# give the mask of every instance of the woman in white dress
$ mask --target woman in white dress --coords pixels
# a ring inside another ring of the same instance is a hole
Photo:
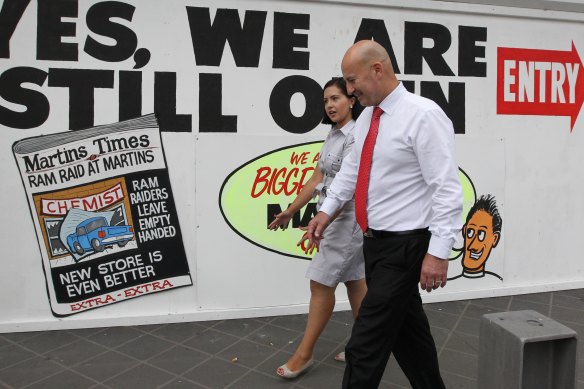
[[[315,344],[332,315],[335,303],[335,291],[338,283],[344,282],[354,318],[356,317],[366,290],[363,254],[362,249],[362,233],[355,219],[354,201],[349,201],[336,216],[326,232],[326,238],[320,243],[320,250],[310,263],[306,275],[310,280],[311,294],[307,324],[303,338],[292,357],[286,363],[277,369],[277,374],[284,378],[294,378],[308,370],[313,365],[313,355]],[[349,153],[354,143],[354,121],[360,112],[356,98],[348,95],[345,82],[342,77],[331,79],[324,87],[324,113],[323,123],[333,125],[322,147],[318,163],[312,175],[296,198],[288,208],[276,216],[269,226],[270,229],[286,228],[293,215],[310,201],[315,193],[319,194],[318,209],[326,196],[326,190],[330,185],[341,166],[343,158]],[[344,353],[340,353],[334,358],[344,362]]]

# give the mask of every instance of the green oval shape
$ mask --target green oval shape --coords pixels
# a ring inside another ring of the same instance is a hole
[[[306,224],[316,212],[316,201],[312,201],[291,220],[286,230],[269,230],[268,226],[274,215],[285,209],[296,197],[303,185],[310,177],[318,159],[318,155],[323,143],[320,141],[289,146],[269,152],[245,163],[230,174],[222,184],[219,197],[220,210],[227,224],[240,236],[253,244],[273,252],[302,259],[310,259],[315,255],[306,255],[297,244],[304,232],[297,228],[301,223]],[[476,200],[476,193],[470,177],[460,168],[459,177],[464,192],[463,213],[463,223],[468,212]],[[450,258],[460,255],[453,250]]]
[[[302,186],[311,176],[317,161],[323,142],[319,141],[281,148],[262,155],[244,164],[231,173],[223,183],[220,193],[219,205],[224,219],[235,232],[248,241],[267,250],[302,259],[311,259],[314,254],[308,256],[297,244],[303,235],[303,231],[292,227],[298,225],[301,220],[309,221],[316,211],[316,201],[312,201],[297,214],[286,230],[269,230],[268,225],[274,215],[285,209],[296,197]]]
[[[465,171],[459,167],[459,179],[462,187],[463,193],[463,202],[462,223],[464,224],[466,220],[466,217],[471,208],[476,202],[476,191],[472,181]],[[449,259],[453,259],[459,257],[461,254],[462,248],[453,247]]]

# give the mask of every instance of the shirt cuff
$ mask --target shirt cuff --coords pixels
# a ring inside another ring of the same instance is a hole
[[[327,197],[324,201],[319,210],[320,211],[326,213],[330,218],[340,207],[340,206],[336,201],[329,197]]]
[[[449,258],[454,242],[450,239],[441,238],[434,235],[432,235],[429,244],[428,253],[440,259],[445,260]]]

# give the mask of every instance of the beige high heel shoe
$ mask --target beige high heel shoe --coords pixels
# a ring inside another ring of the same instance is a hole
[[[279,376],[286,379],[291,379],[295,378],[304,373],[312,366],[314,362],[313,358],[312,358],[306,362],[300,369],[296,371],[292,371],[288,368],[287,364],[285,364],[279,367],[276,372],[278,376]]]

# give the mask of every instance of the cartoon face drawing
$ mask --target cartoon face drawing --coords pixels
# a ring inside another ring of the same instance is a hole
[[[466,276],[479,276],[489,272],[485,272],[485,264],[490,255],[493,248],[497,246],[501,236],[502,222],[494,197],[490,195],[486,195],[479,198],[470,210],[467,216],[465,225],[462,230],[464,242],[462,265]]]
[[[500,237],[500,233],[495,231],[493,227],[493,217],[486,210],[477,210],[463,228],[464,240],[464,249],[463,266],[466,271],[471,273],[484,271],[485,264],[493,248],[498,244]]]

